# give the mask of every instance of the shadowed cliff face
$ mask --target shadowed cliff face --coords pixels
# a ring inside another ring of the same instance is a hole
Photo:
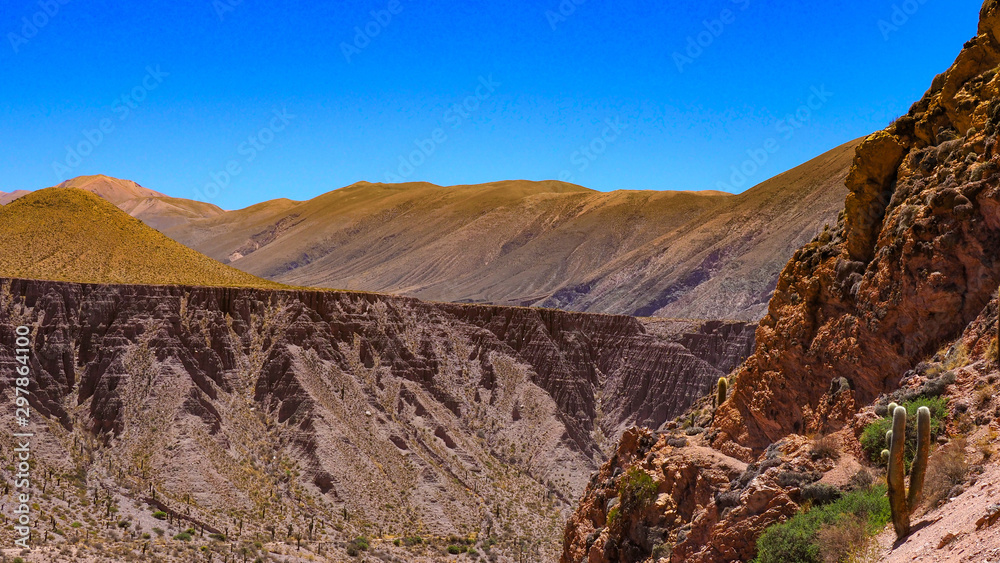
[[[961,347],[955,342],[969,327],[995,321],[989,305],[1000,281],[1000,148],[996,143],[1000,116],[1000,8],[995,0],[983,4],[978,35],[965,45],[952,67],[934,79],[926,95],[890,127],[867,138],[858,148],[846,184],[849,191],[839,222],[795,253],[782,272],[767,311],[756,332],[757,350],[734,374],[733,391],[715,413],[692,422],[711,426],[688,439],[673,430],[660,436],[630,433],[619,444],[616,456],[601,469],[567,527],[562,562],[656,561],[662,556],[673,562],[747,561],[754,556],[756,539],[766,527],[800,510],[800,488],[779,482],[782,472],[821,474],[833,466],[811,456],[806,435],[837,433],[847,456],[857,445],[858,411],[908,381],[910,393],[919,394],[921,378],[917,363],[947,356]],[[622,491],[622,475],[633,470],[645,471],[654,481],[658,495],[652,504],[608,522],[608,502]],[[979,344],[975,357],[981,359],[986,345]]]
[[[8,280],[0,292],[0,372],[13,373],[13,328],[21,324],[35,325],[33,358],[35,422],[47,437],[39,463],[63,475],[89,475],[80,486],[94,487],[102,478],[113,484],[123,504],[139,498],[170,510],[188,509],[190,521],[230,531],[239,526],[265,533],[272,518],[301,530],[312,520],[323,521],[325,538],[419,534],[435,537],[476,533],[500,538],[502,551],[525,539],[544,561],[555,558],[564,518],[617,436],[630,424],[658,425],[682,412],[753,349],[752,329],[744,323],[658,321],[533,309],[424,303],[413,299],[370,294],[160,286],[120,286]]]

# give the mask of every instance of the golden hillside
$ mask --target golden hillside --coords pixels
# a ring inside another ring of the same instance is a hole
[[[397,293],[430,300],[541,306],[581,311],[690,318],[726,318],[757,320],[763,315],[781,269],[795,250],[818,234],[827,223],[835,224],[847,192],[844,182],[857,144],[850,142],[743,193],[626,190],[598,192],[563,182],[506,181],[480,185],[444,187],[427,183],[385,184],[358,183],[302,202],[275,200],[239,210],[180,223],[163,230],[168,236],[211,257],[258,276],[296,285]]]
[[[280,284],[264,280],[222,264],[177,243],[132,217],[101,197],[80,189],[70,188],[49,188],[30,193],[0,208],[0,277],[12,277],[94,283],[177,284],[279,288]]]

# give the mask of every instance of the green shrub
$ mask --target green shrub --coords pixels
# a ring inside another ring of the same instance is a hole
[[[619,493],[622,513],[627,514],[643,509],[656,498],[658,486],[651,476],[638,467],[633,467],[627,471],[619,486]]]
[[[668,544],[664,543],[660,543],[653,547],[652,551],[651,556],[654,560],[665,558],[670,559],[672,552],[672,547]]]
[[[609,511],[606,519],[608,526],[612,526],[618,520],[620,511],[618,506],[615,506]]]
[[[784,523],[774,525],[766,529],[757,542],[757,556],[753,563],[822,563],[817,534],[822,527],[851,519],[862,521],[866,535],[873,535],[882,529],[891,518],[886,490],[883,486],[870,489],[851,492],[828,504],[797,514]]]
[[[225,535],[217,533],[213,533],[209,535],[209,539],[210,538],[217,541],[225,541],[226,539]]]
[[[166,520],[168,516],[166,512],[160,510],[156,510],[158,511],[153,512],[152,516],[157,519],[162,520]]]
[[[449,554],[456,555],[466,552],[468,548],[466,546],[453,544],[448,546],[447,551]]]
[[[890,414],[866,426],[862,433],[860,440],[863,449],[868,455],[872,462],[881,465],[881,451],[887,447],[885,436],[892,426],[892,419]],[[944,425],[944,420],[948,415],[947,402],[940,397],[928,398],[921,397],[900,405],[906,408],[908,420],[916,420],[916,414],[919,407],[927,406],[931,412],[931,437],[932,441],[937,437]],[[915,452],[916,446],[916,424],[907,425],[906,439],[905,464],[907,470]]]
[[[175,541],[176,540],[183,541],[191,541],[192,539],[192,534],[191,534],[187,532],[182,532],[174,536]]]
[[[362,551],[367,551],[370,547],[368,539],[362,536],[363,537],[359,537],[348,543],[347,548],[348,555],[356,556]]]

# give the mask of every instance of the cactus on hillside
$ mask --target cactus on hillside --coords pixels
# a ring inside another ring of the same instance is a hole
[[[888,459],[888,493],[893,523],[898,539],[904,537],[910,532],[910,516],[913,510],[920,501],[927,464],[930,445],[930,410],[926,407],[920,407],[917,412],[917,445],[916,454],[911,468],[910,485],[908,494],[905,485],[904,451],[905,447],[906,408],[897,406],[892,412],[893,420],[893,430],[886,434],[890,444]]]
[[[726,399],[728,390],[728,381],[725,377],[721,377],[718,382],[717,388],[716,407],[720,406]]]

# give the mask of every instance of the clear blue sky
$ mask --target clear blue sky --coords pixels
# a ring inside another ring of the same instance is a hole
[[[846,0],[841,2],[730,0],[653,2],[649,0],[548,0],[513,2],[467,2],[416,0],[367,0],[352,2],[201,0],[126,2],[103,0],[5,0],[0,25],[0,191],[53,186],[61,177],[101,173],[133,180],[171,195],[208,200],[230,209],[277,197],[304,199],[359,181],[422,180],[448,185],[511,179],[566,179],[594,189],[745,189],[840,144],[881,128],[909,108],[975,33],[980,0]],[[733,170],[765,146],[773,150],[745,179],[733,184]],[[785,119],[811,102],[804,122]]]

